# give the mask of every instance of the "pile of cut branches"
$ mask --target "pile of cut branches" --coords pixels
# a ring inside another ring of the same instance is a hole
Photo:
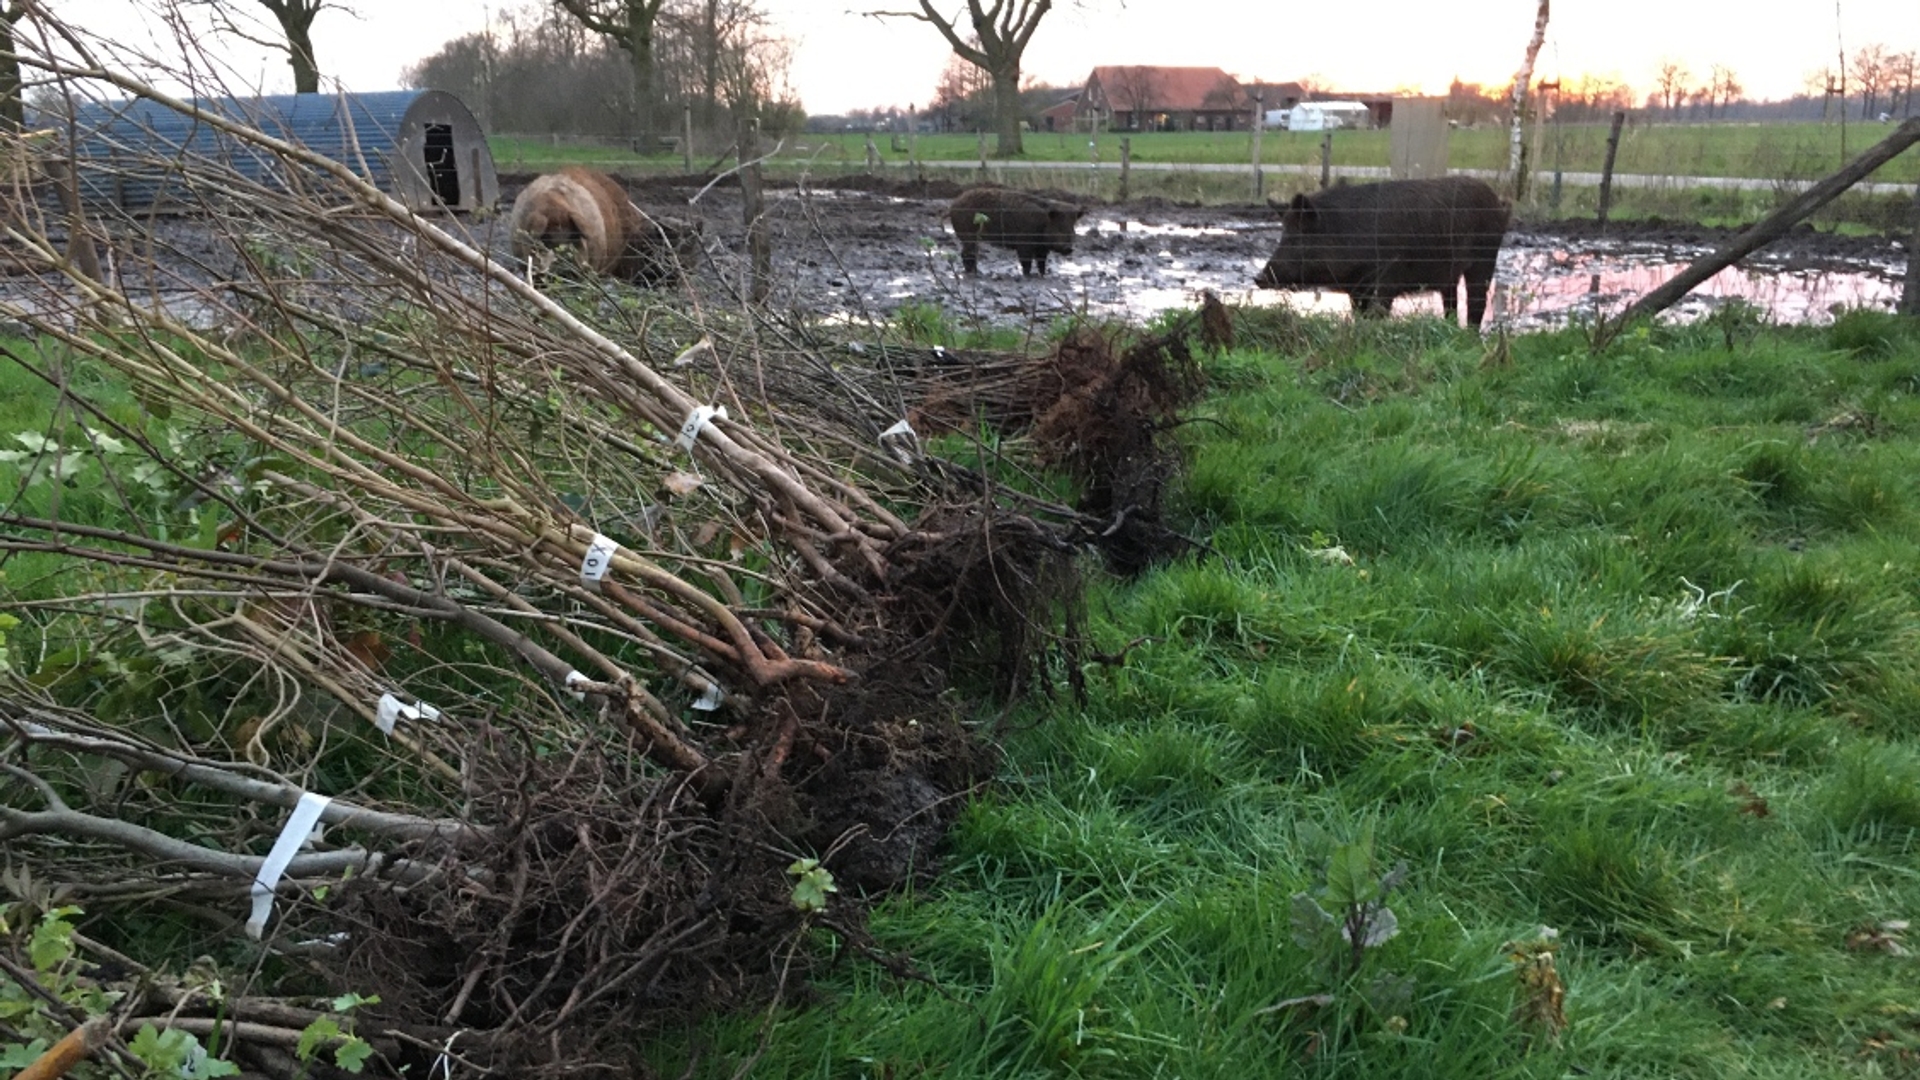
[[[20,62],[67,103],[144,98],[220,135],[221,154],[128,143],[108,158],[131,181],[159,173],[187,197],[171,214],[85,201],[76,130],[14,148],[39,160],[16,181],[0,241],[0,314],[26,331],[0,362],[16,383],[34,379],[55,406],[43,429],[16,439],[19,486],[0,508],[0,567],[12,617],[0,666],[0,843],[18,903],[82,908],[95,978],[130,980],[102,1052],[144,1023],[210,1036],[271,1076],[299,1070],[287,1043],[325,1015],[306,995],[347,991],[378,999],[355,1014],[382,1071],[424,1073],[443,1057],[492,1074],[546,1075],[624,1061],[633,1032],[659,1014],[776,995],[806,973],[808,934],[823,927],[865,951],[860,900],[924,869],[956,802],[993,764],[943,692],[968,665],[1009,693],[1074,676],[1084,514],[1007,494],[883,432],[912,395],[878,369],[850,371],[756,308],[582,285],[542,292],[490,257],[498,224],[415,213],[346,166],[248,125],[240,110],[173,98],[130,72],[151,66],[35,11],[18,29]],[[164,930],[252,974],[214,996],[143,939]]]

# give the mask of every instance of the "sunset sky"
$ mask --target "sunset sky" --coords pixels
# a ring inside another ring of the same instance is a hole
[[[1442,92],[1453,77],[1495,85],[1510,82],[1532,27],[1537,0],[1373,0],[1369,3],[1283,3],[1274,0],[1059,0],[1027,50],[1027,73],[1057,85],[1076,85],[1099,64],[1211,65],[1245,79],[1286,80],[1313,74],[1339,89],[1382,92],[1405,88]],[[1544,78],[1608,74],[1630,83],[1643,98],[1663,57],[1677,59],[1700,76],[1714,63],[1731,66],[1752,97],[1784,97],[1799,91],[1807,74],[1834,63],[1837,52],[1879,42],[1898,52],[1920,48],[1920,0],[1557,0],[1536,74]],[[936,30],[909,19],[872,19],[865,10],[914,8],[913,0],[888,0],[851,6],[844,0],[762,0],[795,43],[792,85],[809,113],[835,113],[854,108],[927,103],[949,49]],[[326,10],[314,25],[322,74],[354,90],[393,89],[402,68],[517,3],[476,0],[353,0],[350,11]],[[142,37],[137,6],[125,0],[55,0],[50,6],[82,25],[134,39]],[[240,43],[219,47],[238,80],[273,93],[292,89],[285,63]],[[940,0],[944,10],[961,10],[961,0]],[[241,9],[259,10],[248,0],[234,0]]]

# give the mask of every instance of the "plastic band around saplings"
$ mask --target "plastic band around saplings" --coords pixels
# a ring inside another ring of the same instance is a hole
[[[271,914],[275,890],[282,876],[299,849],[309,841],[322,814],[331,801],[331,797],[304,791],[251,884],[252,911],[245,928],[249,938],[260,940]]]

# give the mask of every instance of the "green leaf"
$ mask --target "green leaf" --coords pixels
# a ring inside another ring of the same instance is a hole
[[[162,1032],[150,1024],[143,1024],[127,1049],[154,1072],[177,1073],[190,1062],[191,1048],[197,1046],[197,1041],[185,1032],[169,1029]]]
[[[797,877],[791,896],[792,907],[803,912],[823,911],[827,905],[827,894],[838,891],[833,875],[815,859],[805,858],[796,861],[787,868],[787,872]]]
[[[331,1011],[344,1015],[359,1007],[380,1003],[379,995],[365,996],[350,992],[334,998],[331,1003]]]
[[[1373,862],[1369,848],[1357,843],[1337,845],[1329,856],[1327,867],[1326,899],[1337,909],[1364,903],[1373,899],[1377,883],[1372,871]]]
[[[351,1073],[357,1074],[361,1072],[364,1064],[373,1052],[372,1046],[364,1039],[355,1036],[349,1038],[334,1051],[334,1058],[337,1066]]]
[[[24,1044],[14,1043],[0,1045],[0,1069],[19,1069],[30,1065],[41,1056],[50,1045],[49,1039],[38,1038]]]
[[[36,971],[47,972],[62,964],[74,954],[73,939],[74,927],[67,917],[78,912],[78,908],[62,907],[47,912],[35,929],[29,943],[29,958]]]
[[[1337,933],[1336,919],[1307,893],[1297,893],[1292,896],[1290,918],[1291,937],[1295,944],[1308,951],[1317,953],[1326,947],[1330,935]]]
[[[296,1057],[303,1061],[311,1060],[319,1047],[330,1041],[341,1037],[343,1032],[336,1020],[329,1015],[314,1018],[302,1031],[296,1047]]]
[[[214,1078],[238,1075],[241,1071],[238,1066],[221,1058],[207,1056],[202,1062],[197,1072],[198,1077]]]

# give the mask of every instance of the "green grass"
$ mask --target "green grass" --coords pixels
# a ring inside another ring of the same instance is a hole
[[[1840,124],[1786,122],[1765,124],[1637,123],[1625,129],[1616,158],[1616,172],[1662,176],[1744,177],[1782,181],[1809,181],[1825,176],[1890,132],[1886,125],[1849,124],[1843,133]],[[1084,170],[1092,163],[1111,169],[1121,162],[1123,141],[1132,161],[1143,164],[1249,164],[1252,159],[1252,132],[1029,132],[1023,139],[1023,160]],[[883,165],[894,169],[914,162],[978,162],[981,141],[975,133],[923,134],[908,142],[904,135],[852,133],[804,133],[787,140],[772,166],[836,172],[865,169],[869,137]],[[522,136],[494,136],[489,141],[500,169],[536,169],[571,163],[676,171],[685,166],[678,153],[636,154],[623,144],[566,142]],[[1599,173],[1605,160],[1606,124],[1569,124],[1546,127],[1534,166],[1544,182],[1554,171]],[[1504,170],[1510,153],[1506,129],[1484,126],[1453,130],[1449,142],[1449,166],[1458,169]],[[1268,165],[1320,166],[1323,132],[1263,131],[1260,160]],[[1389,129],[1333,132],[1332,162],[1340,166],[1386,167],[1389,162]],[[1920,172],[1920,160],[1911,149],[1875,174],[1878,181],[1909,182]],[[695,167],[705,167],[709,158],[696,154]]]
[[[1615,220],[1677,220],[1724,227],[1742,227],[1775,210],[1798,192],[1792,183],[1819,180],[1888,132],[1883,125],[1848,124],[1843,138],[1840,124],[1636,123],[1623,133],[1615,171],[1666,177],[1748,177],[1777,183],[1759,190],[1670,187],[1615,187],[1610,213]],[[1014,185],[1066,191],[1089,199],[1116,200],[1123,196],[1118,169],[1125,139],[1132,161],[1147,165],[1247,165],[1252,159],[1250,132],[1084,133],[1032,132],[1026,136],[1023,169],[988,169],[987,178]],[[1598,209],[1598,186],[1568,183],[1555,195],[1553,172],[1598,173],[1603,165],[1606,128],[1604,124],[1569,124],[1547,128],[1535,166],[1536,184],[1516,211],[1523,219],[1592,218]],[[496,136],[490,140],[498,168],[508,171],[538,171],[579,163],[639,174],[682,172],[687,164],[678,154],[638,155],[622,144],[556,142],[532,137]],[[1129,198],[1156,197],[1203,204],[1244,203],[1254,200],[1253,184],[1246,173],[1132,169],[1124,193]],[[835,175],[868,170],[865,133],[807,133],[791,138],[766,167],[776,176]],[[1322,134],[1276,130],[1263,133],[1260,159],[1267,165],[1297,167],[1295,171],[1266,173],[1259,194],[1279,199],[1317,188]],[[1817,227],[1853,233],[1907,235],[1911,229],[1911,197],[1850,192],[1810,218]],[[903,136],[872,135],[882,171],[907,177],[915,162],[978,162],[981,152],[977,134]],[[1508,132],[1491,126],[1454,130],[1449,141],[1451,168],[1504,170],[1508,153]],[[1335,132],[1331,162],[1338,166],[1384,167],[1389,163],[1389,130]],[[1920,175],[1920,159],[1911,149],[1873,175],[1876,181],[1906,183]],[[979,174],[949,167],[924,170],[928,176],[965,180]],[[695,155],[695,170],[714,164],[710,156]]]
[[[1760,124],[1684,123],[1637,123],[1624,130],[1616,161],[1617,172],[1659,175],[1738,176],[1771,179],[1817,179],[1885,136],[1891,129],[1882,125],[1848,124],[1843,157],[1841,125],[1799,122]],[[1140,162],[1248,164],[1253,156],[1251,131],[1126,133],[1030,132],[1022,139],[1027,160],[1085,164],[1095,159],[1088,142],[1097,143],[1097,161],[1111,165],[1120,161],[1122,140],[1129,142],[1132,160]],[[1604,161],[1607,124],[1547,125],[1536,168],[1599,173]],[[1449,140],[1449,161],[1454,168],[1501,169],[1508,163],[1508,130],[1496,126],[1456,129]],[[795,138],[788,156],[864,166],[866,134],[806,134]],[[1322,132],[1263,131],[1260,157],[1268,164],[1319,165]],[[1334,162],[1341,165],[1387,166],[1390,130],[1334,132]],[[919,161],[966,161],[979,159],[979,136],[965,133],[916,136],[912,152]],[[873,137],[875,147],[889,164],[907,161],[906,142],[881,133]],[[1911,179],[1918,166],[1911,153],[1889,166],[1883,179]]]
[[[1093,606],[1103,648],[1146,637],[1122,669],[1098,669],[1087,706],[1046,703],[1008,743],[1004,782],[965,809],[937,880],[926,890],[877,902],[873,931],[938,985],[898,980],[853,957],[818,973],[815,1003],[777,1011],[758,1074],[779,1076],[1836,1077],[1913,1075],[1920,1011],[1914,958],[1849,944],[1850,933],[1920,911],[1920,471],[1920,341],[1898,320],[1861,314],[1822,329],[1763,329],[1729,347],[1714,327],[1654,328],[1593,356],[1573,331],[1515,339],[1510,366],[1485,366],[1482,341],[1427,320],[1338,324],[1247,313],[1242,338],[1277,343],[1215,362],[1230,389],[1201,410],[1218,423],[1193,424],[1181,525],[1209,538],[1216,554],[1101,587]],[[1351,982],[1334,984],[1291,936],[1291,899],[1326,867],[1316,833],[1351,837],[1370,822],[1382,859],[1406,861],[1408,883],[1389,898],[1401,928]],[[1526,1042],[1510,1015],[1520,990],[1502,943],[1532,937],[1541,923],[1558,929],[1569,1026],[1558,1043]],[[709,1021],[650,1050],[673,1069],[698,1045],[700,1076],[729,1076],[763,1034],[758,1015]],[[1373,978],[1411,976],[1413,995],[1392,1013],[1369,1004]],[[1333,1005],[1273,1014],[1268,1005],[1325,991]]]

